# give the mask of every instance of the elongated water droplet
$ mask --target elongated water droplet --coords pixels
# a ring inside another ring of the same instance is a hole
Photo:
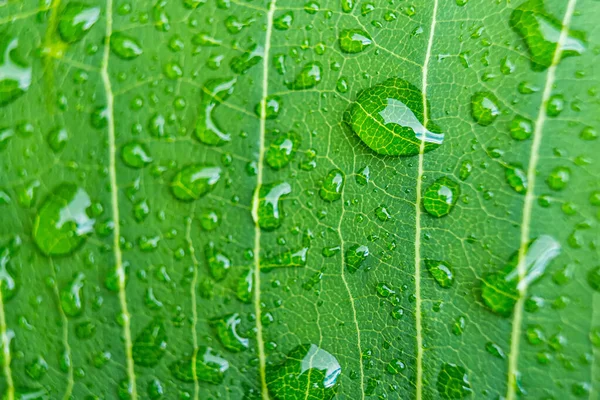
[[[245,350],[249,347],[249,339],[242,337],[238,330],[238,328],[241,322],[241,316],[237,313],[234,313],[211,319],[209,323],[215,330],[220,341],[225,348],[233,352],[239,352]]]
[[[87,193],[82,189],[73,184],[62,184],[51,193],[40,208],[34,222],[33,233],[36,244],[45,255],[63,255],[68,254],[84,243],[87,235],[93,230],[95,220],[89,217],[86,210],[90,207],[91,201]]]
[[[444,261],[434,260],[425,260],[425,265],[427,269],[432,276],[439,285],[443,288],[447,288],[453,285],[454,281],[454,274],[453,269],[450,264]]]
[[[12,102],[22,95],[29,89],[32,79],[32,67],[28,65],[24,58],[19,51],[19,39],[17,38],[0,35],[0,107],[4,106]]]
[[[79,273],[68,286],[61,290],[60,295],[61,308],[66,315],[70,317],[75,317],[80,316],[83,312],[84,303],[83,302],[83,289],[85,276],[81,273]]]
[[[513,255],[506,266],[498,272],[486,274],[483,279],[481,296],[485,305],[492,311],[503,316],[509,316],[512,312],[514,307],[520,296],[520,291],[526,288],[542,277],[551,261],[559,255],[561,250],[561,246],[556,240],[549,236],[543,235],[529,243],[526,253],[524,263],[525,273],[522,280],[519,277],[518,267],[519,257],[518,251]]]
[[[423,195],[423,205],[426,211],[431,215],[437,217],[441,217],[447,215],[452,209],[456,203],[460,194],[460,185],[452,179],[445,177],[443,177],[438,179],[426,189]]]
[[[309,248],[307,245],[300,248],[292,250],[286,251],[275,256],[265,259],[261,261],[261,271],[267,272],[275,268],[296,267],[304,267],[306,264],[307,256]]]
[[[206,246],[204,251],[207,264],[212,277],[217,281],[223,280],[226,276],[228,272],[231,267],[231,261],[229,257],[224,253],[221,250],[217,249],[214,243],[210,241]]]
[[[204,86],[202,92],[202,97],[200,106],[200,110],[196,124],[195,132],[196,138],[205,144],[213,146],[219,146],[231,141],[231,134],[224,131],[216,120],[214,114],[216,107],[224,101],[233,93],[236,79],[217,79],[208,81]]]
[[[236,289],[236,296],[241,302],[246,303],[250,303],[252,299],[254,280],[254,270],[251,268],[249,268],[239,277]]]
[[[251,68],[256,65],[261,61],[264,56],[264,47],[255,44],[240,55],[233,58],[230,63],[230,66],[233,72],[237,74],[245,74]]]
[[[219,384],[223,382],[226,372],[229,368],[229,362],[211,348],[201,345],[198,349],[196,359],[196,376],[199,381],[215,384]],[[188,358],[171,364],[170,370],[174,377],[182,382],[191,383],[195,382],[191,358]]]
[[[372,39],[365,31],[358,29],[347,29],[342,31],[339,36],[339,43],[340,47],[343,52],[351,54],[355,54],[363,51],[367,48],[372,44]]]
[[[427,123],[427,127],[423,125],[424,115],[422,93],[414,86],[402,79],[393,78],[370,88],[362,92],[350,108],[345,120],[352,129],[366,145],[378,154],[401,156],[411,156],[419,153],[421,141],[425,141],[424,151],[428,152],[438,147],[443,142],[444,136],[439,129],[430,119]]]
[[[160,319],[155,319],[148,324],[138,335],[136,338],[132,348],[132,354],[134,362],[138,365],[148,367],[153,367],[157,365],[166,352],[167,344],[167,336],[164,324]]]
[[[507,183],[518,193],[523,195],[526,191],[528,186],[527,175],[523,169],[521,165],[514,164],[510,164],[505,166],[505,176]]]
[[[276,229],[281,225],[283,216],[283,210],[281,202],[282,198],[291,193],[291,187],[289,183],[285,182],[278,182],[272,184],[262,185],[259,191],[257,221],[256,221],[261,228],[268,231]]]
[[[345,180],[345,176],[343,172],[339,169],[335,169],[330,171],[325,178],[319,192],[320,197],[324,200],[328,202],[332,202],[340,199],[343,191]]]
[[[142,54],[143,50],[140,43],[134,38],[125,34],[117,32],[112,34],[110,42],[110,46],[115,55],[125,60],[131,60],[136,58]]]
[[[10,263],[10,257],[11,253],[10,249],[6,248],[0,248],[0,289],[3,301],[6,302],[15,296],[19,287],[19,281],[16,277],[15,272]],[[2,357],[0,355],[0,360]],[[0,349],[1,351],[1,344]]]
[[[98,20],[101,12],[100,7],[95,7],[79,2],[69,2],[63,10],[59,18],[58,29],[59,34],[62,40],[67,43],[74,43],[82,40],[87,33],[91,30]]]
[[[268,367],[267,374],[267,387],[273,398],[277,400],[300,399],[308,398],[318,400],[330,400],[335,396],[339,388],[338,380],[342,371],[339,363],[333,355],[313,344],[305,344],[298,346],[288,353],[286,359],[279,365]]]
[[[548,68],[552,63],[555,52],[557,48],[563,27],[561,21],[546,12],[543,1],[541,0],[528,0],[523,3],[512,11],[510,18],[510,25],[521,37],[525,42],[531,55],[531,61],[532,69],[539,71]],[[562,44],[562,58],[573,56],[580,55],[585,51],[586,45],[585,35],[579,31],[569,30],[566,38]]]
[[[176,175],[171,182],[171,189],[174,196],[178,199],[184,201],[189,201],[196,200],[213,190],[220,178],[221,174],[221,168],[215,166],[203,164],[195,164],[183,168]]]

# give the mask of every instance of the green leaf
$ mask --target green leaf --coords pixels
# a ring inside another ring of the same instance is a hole
[[[600,3],[593,0],[111,0],[0,0],[0,397],[4,399],[238,399],[243,400],[599,398],[600,387],[600,233],[599,105]]]

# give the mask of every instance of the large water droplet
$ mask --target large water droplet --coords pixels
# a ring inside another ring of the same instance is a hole
[[[33,233],[36,244],[45,255],[64,255],[73,251],[83,243],[86,237],[93,229],[95,220],[89,217],[86,210],[90,207],[91,201],[87,193],[82,189],[73,184],[62,184],[51,193],[40,208],[34,222]]]
[[[493,123],[500,113],[500,109],[498,105],[499,102],[495,95],[490,92],[476,92],[471,99],[471,113],[476,123],[482,126],[487,126]]]
[[[510,18],[510,25],[521,37],[525,42],[531,55],[531,65],[534,70],[543,70],[549,67],[552,63],[559,41],[563,27],[561,22],[553,16],[547,13],[542,0],[528,0],[523,3],[512,11]],[[580,55],[585,51],[586,45],[585,36],[583,32],[570,30],[562,45],[562,58],[573,56]]]
[[[455,364],[448,363],[444,363],[438,373],[437,386],[438,393],[442,399],[461,399],[471,395],[473,393],[465,368],[462,367]]]
[[[363,51],[372,44],[372,39],[365,31],[358,29],[348,29],[341,31],[339,37],[339,44],[342,51],[346,53],[353,54],[358,53]]]
[[[444,136],[436,125],[430,119],[425,126],[423,125],[424,115],[422,94],[420,90],[406,81],[398,78],[393,78],[370,88],[362,92],[350,108],[346,118],[351,128],[367,146],[377,153],[385,155],[408,156],[418,154],[421,146],[421,141],[425,141],[424,152],[434,150],[443,142]]]
[[[289,183],[285,182],[278,182],[272,184],[262,185],[259,191],[258,208],[257,217],[258,221],[256,221],[261,228],[268,231],[276,229],[281,225],[283,216],[283,209],[281,203],[281,199],[285,196],[291,193],[291,187]]]
[[[189,201],[196,200],[213,190],[220,178],[221,174],[221,168],[215,166],[203,164],[195,164],[183,168],[176,175],[171,182],[171,189],[174,196],[178,199],[184,201]]]
[[[341,366],[333,355],[313,344],[304,344],[298,346],[288,353],[286,359],[281,364],[267,368],[267,384],[269,392],[276,400],[302,399],[329,400],[334,397],[339,387],[338,379],[341,373]]]
[[[241,322],[241,316],[237,313],[234,313],[211,319],[209,323],[215,330],[220,341],[225,348],[233,352],[239,352],[245,350],[249,347],[249,339],[242,337],[238,331],[238,328]]]
[[[101,12],[100,7],[90,6],[86,4],[78,2],[71,2],[66,5],[59,18],[58,31],[60,36],[63,41],[67,43],[74,43],[83,39],[86,34],[91,30],[98,20]]]
[[[345,181],[345,176],[343,172],[338,169],[333,169],[327,174],[319,191],[319,194],[322,199],[328,202],[332,202],[340,199],[341,197]]]
[[[224,131],[216,121],[213,114],[217,106],[227,99],[233,93],[236,79],[216,79],[208,81],[203,87],[201,103],[195,130],[196,138],[205,144],[213,146],[219,146],[231,141],[231,134]]]
[[[219,384],[223,382],[225,374],[229,367],[228,361],[209,347],[199,346],[196,357],[196,376],[199,381],[216,384]],[[182,382],[191,383],[195,381],[192,365],[193,359],[189,358],[171,364],[170,369],[174,377]]]
[[[167,342],[167,336],[163,321],[156,319],[152,321],[140,332],[136,338],[132,348],[132,355],[134,362],[138,365],[148,367],[153,367],[157,365],[166,352]]]
[[[28,66],[25,60],[19,52],[19,39],[1,35],[0,38],[0,107],[4,106],[12,102],[25,93],[29,89],[32,79],[32,67]]]
[[[438,179],[426,189],[423,195],[423,205],[426,211],[431,215],[437,217],[441,217],[447,215],[452,209],[456,203],[460,194],[460,185],[452,179],[445,177],[443,177]]]
[[[484,303],[491,311],[503,316],[509,316],[512,312],[514,307],[520,296],[520,292],[542,277],[551,261],[558,256],[561,250],[561,246],[556,240],[549,236],[543,235],[529,243],[526,253],[524,263],[525,273],[522,280],[519,277],[518,267],[519,257],[518,251],[513,255],[506,266],[498,272],[486,274],[483,279],[481,295]]]

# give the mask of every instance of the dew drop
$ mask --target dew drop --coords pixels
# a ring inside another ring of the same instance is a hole
[[[515,164],[509,164],[505,166],[505,177],[506,181],[513,190],[520,194],[524,194],[527,190],[528,185],[527,176],[521,165]]]
[[[67,130],[61,127],[51,130],[47,137],[48,144],[53,152],[57,153],[63,150],[69,140],[69,136]]]
[[[367,48],[372,44],[372,39],[365,31],[358,29],[347,29],[342,31],[339,36],[339,44],[342,51],[346,53],[353,54],[359,53],[363,51]]]
[[[369,183],[370,179],[370,170],[369,166],[365,166],[358,171],[355,179],[357,184],[361,186],[365,186]]]
[[[204,252],[207,264],[211,275],[216,281],[220,281],[224,279],[229,271],[231,267],[231,261],[229,257],[224,253],[221,250],[217,249],[214,243],[210,241],[205,247]]]
[[[245,51],[240,55],[233,58],[230,63],[230,67],[234,73],[240,74],[244,74],[251,68],[259,63],[262,59],[264,55],[264,48],[261,46],[255,44],[246,51]]]
[[[294,15],[292,11],[289,11],[282,14],[275,18],[273,22],[273,26],[278,30],[284,31],[290,29],[293,23],[294,19]]]
[[[71,2],[66,5],[59,18],[58,27],[59,35],[64,42],[69,43],[74,43],[82,40],[85,36],[93,27],[97,22],[100,16],[101,11],[99,7],[90,6],[86,4],[78,2]]]
[[[318,62],[310,62],[305,65],[292,82],[287,83],[288,89],[293,90],[299,90],[310,89],[314,87],[321,82],[322,78],[322,65]]]
[[[444,177],[438,179],[426,189],[423,195],[423,205],[426,211],[431,215],[435,217],[441,217],[447,215],[452,209],[456,203],[461,192],[459,184],[450,178]]]
[[[12,266],[10,262],[10,255],[11,251],[7,248],[1,249],[0,247],[0,293],[4,302],[6,302],[11,299],[15,296],[19,288],[19,281],[16,277],[15,271]],[[1,361],[2,356],[0,356]],[[1,351],[1,345],[0,348]]]
[[[365,261],[369,255],[369,250],[368,246],[355,244],[351,246],[346,250],[345,257],[345,261],[346,267],[350,273],[354,273],[358,271],[362,266]]]
[[[0,107],[8,105],[21,96],[29,89],[32,79],[32,67],[27,65],[26,61],[19,52],[19,39],[5,36],[0,36]]]
[[[227,99],[233,92],[236,79],[216,79],[208,81],[203,88],[199,114],[196,122],[195,135],[198,140],[205,144],[213,146],[221,146],[231,140],[231,134],[223,131],[213,114],[217,106]]]
[[[60,301],[63,312],[69,317],[75,317],[80,316],[83,312],[83,289],[85,276],[80,272],[67,287],[61,290],[60,295]]]
[[[425,260],[424,262],[427,269],[432,276],[439,285],[443,288],[448,288],[452,286],[455,280],[454,275],[453,268],[447,262],[436,260]]]
[[[292,160],[301,142],[301,138],[296,132],[287,132],[279,135],[271,144],[266,151],[265,158],[266,163],[272,168],[276,170],[280,169],[288,165]]]
[[[322,199],[328,202],[332,202],[340,199],[345,182],[345,176],[343,172],[338,169],[333,169],[327,174],[319,191],[319,194]]]
[[[462,367],[455,364],[447,363],[443,363],[439,372],[437,380],[437,389],[441,398],[446,399],[461,399],[470,396],[473,392],[465,368]]]
[[[142,168],[151,163],[152,161],[149,151],[146,145],[139,142],[133,141],[122,146],[121,152],[121,156],[125,164],[129,167],[137,169]]]
[[[533,123],[530,119],[517,115],[512,119],[510,126],[510,134],[513,139],[521,141],[530,138],[533,132]]]
[[[160,319],[154,319],[139,333],[134,342],[132,348],[132,356],[136,365],[147,367],[153,367],[158,364],[166,352],[167,344],[167,336],[164,324]]]
[[[565,189],[569,181],[571,176],[571,172],[569,168],[560,166],[553,169],[547,178],[546,182],[549,188],[555,191],[561,191]]]
[[[216,331],[218,339],[226,349],[232,352],[239,352],[245,350],[249,347],[249,339],[244,337],[238,332],[238,328],[241,322],[241,316],[237,313],[232,313],[220,317],[214,318],[209,321],[210,326]]]
[[[263,185],[259,190],[259,194],[256,221],[261,229],[268,231],[274,230],[281,225],[283,216],[282,198],[291,193],[291,185],[286,182],[279,182],[271,184]]]
[[[598,266],[588,271],[587,276],[587,281],[590,287],[594,290],[598,292],[600,292],[600,266]]]
[[[73,184],[66,183],[59,186],[49,195],[40,208],[35,220],[33,231],[34,240],[41,251],[48,256],[65,255],[70,253],[83,244],[87,235],[93,230],[95,220],[89,217],[86,210],[91,206],[91,201],[87,193],[82,189]]]
[[[170,184],[173,195],[178,199],[182,201],[189,201],[196,200],[213,190],[220,179],[221,175],[221,168],[215,166],[204,164],[193,164],[180,170],[173,179]]]
[[[372,87],[362,92],[350,107],[347,117],[347,122],[352,129],[367,146],[378,154],[401,156],[411,156],[419,153],[421,141],[425,141],[425,152],[435,149],[443,142],[444,136],[436,125],[430,121],[423,127],[423,106],[422,93],[416,87],[401,79],[393,78]]]
[[[496,119],[500,112],[496,96],[489,92],[476,92],[471,99],[471,110],[472,116],[476,123],[482,126],[487,126],[493,123]]]
[[[226,372],[229,368],[229,362],[211,348],[201,345],[198,349],[196,359],[196,376],[199,381],[215,384],[219,384],[223,382]],[[191,357],[183,360],[175,362],[170,365],[170,370],[172,374],[177,380],[188,383],[195,382]]]
[[[134,38],[125,34],[117,32],[111,35],[110,44],[111,50],[119,57],[125,60],[131,60],[136,58],[142,54],[143,52],[142,48],[139,42]]]
[[[461,166],[459,172],[459,179],[463,181],[465,181],[471,174],[473,170],[473,162],[470,160],[464,160],[461,164]]]
[[[282,99],[278,96],[268,96],[265,100],[265,114],[266,115],[262,116],[262,102],[257,104],[255,110],[256,115],[260,117],[264,117],[266,119],[275,119],[279,114],[281,110],[282,104]]]

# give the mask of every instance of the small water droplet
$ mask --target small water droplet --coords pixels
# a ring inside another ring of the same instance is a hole
[[[365,261],[369,255],[369,250],[368,246],[355,244],[351,246],[346,250],[345,257],[345,263],[347,268],[349,272],[354,273],[358,271],[362,266]]]
[[[509,164],[505,166],[505,178],[507,182],[513,190],[520,194],[524,194],[527,190],[528,185],[527,176],[521,165],[515,164]]]
[[[220,281],[224,279],[229,271],[231,267],[231,261],[229,257],[224,253],[221,250],[217,249],[214,243],[210,241],[205,247],[204,252],[207,264],[211,275],[216,281]]]
[[[125,164],[130,167],[138,169],[144,167],[152,162],[152,158],[146,145],[139,142],[133,141],[122,146],[121,152],[121,156]]]
[[[201,345],[198,349],[196,359],[196,376],[199,381],[215,384],[219,384],[223,382],[226,372],[229,368],[229,362],[211,348]],[[172,374],[177,380],[188,383],[195,382],[191,357],[183,360],[172,363],[169,368]]]
[[[272,168],[278,170],[288,165],[292,160],[301,142],[301,136],[294,132],[281,133],[275,140],[274,140],[266,151],[265,158],[266,163]]]
[[[555,191],[561,191],[565,189],[570,180],[571,174],[570,168],[566,167],[559,166],[554,168],[549,175],[546,180],[546,182],[549,188]]]

